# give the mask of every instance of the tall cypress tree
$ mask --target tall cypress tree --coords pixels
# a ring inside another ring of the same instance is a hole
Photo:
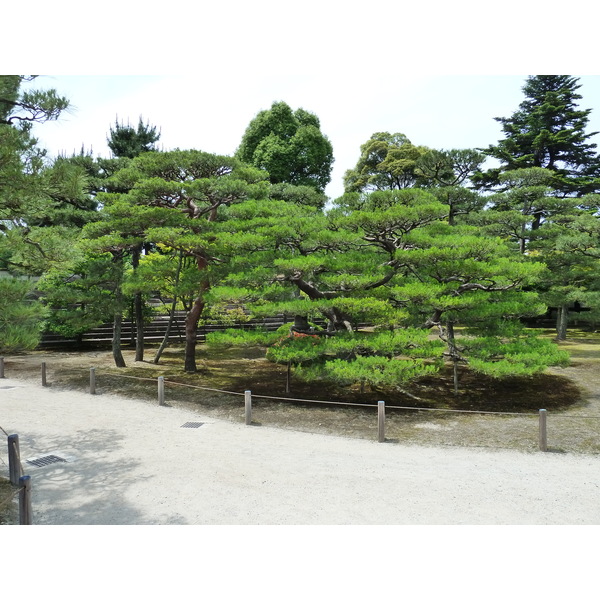
[[[578,109],[577,102],[583,97],[576,92],[581,86],[578,78],[565,75],[538,75],[528,77],[523,88],[525,98],[511,118],[498,117],[494,119],[502,124],[505,139],[499,141],[497,145],[488,147],[483,153],[500,161],[501,166],[479,174],[476,180],[480,187],[490,188],[498,185],[500,172],[533,167],[547,168],[555,174],[550,186],[561,196],[573,196],[580,197],[588,193],[597,193],[600,189],[600,159],[595,150],[597,144],[588,142],[597,132],[589,133],[585,132],[591,109]]]

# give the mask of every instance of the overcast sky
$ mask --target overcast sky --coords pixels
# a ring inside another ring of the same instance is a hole
[[[375,132],[404,133],[413,143],[439,149],[485,147],[503,138],[495,117],[510,117],[523,99],[521,89],[528,74],[560,73],[581,76],[581,107],[593,109],[589,131],[600,131],[600,76],[595,62],[597,7],[584,0],[573,0],[568,4],[547,0],[541,10],[539,1],[506,0],[500,5],[469,0],[410,3],[394,0],[373,2],[314,0],[292,3],[268,0],[214,2],[174,0],[155,9],[147,3],[106,0],[92,12],[80,11],[80,5],[69,0],[56,0],[51,15],[42,0],[30,0],[26,21],[27,37],[22,26],[5,27],[0,42],[5,72],[42,73],[35,85],[54,88],[74,105],[59,121],[36,128],[36,135],[52,155],[90,149],[95,155],[109,156],[105,138],[115,119],[136,126],[140,116],[161,130],[160,146],[165,150],[192,148],[220,154],[234,153],[251,118],[277,100],[315,113],[334,148],[335,163],[327,193],[333,199],[343,192],[343,174],[357,163],[361,145]],[[578,14],[576,25],[567,15]]]
[[[439,149],[486,147],[502,138],[501,126],[493,117],[512,115],[524,97],[522,91],[526,75],[409,75],[393,78],[385,85],[347,86],[331,73],[305,75],[283,74],[279,76],[225,77],[217,84],[195,75],[151,76],[118,76],[96,75],[68,76],[40,76],[35,82],[37,87],[52,87],[71,101],[73,107],[56,122],[40,125],[35,132],[41,143],[52,154],[79,152],[82,146],[100,156],[111,156],[106,141],[107,133],[116,120],[136,126],[140,117],[161,130],[159,145],[162,149],[197,149],[218,154],[233,154],[250,120],[261,110],[269,108],[273,101],[285,101],[294,109],[301,107],[316,114],[321,122],[321,129],[333,145],[335,161],[331,182],[326,191],[332,199],[343,193],[343,174],[356,164],[362,144],[376,131],[403,132],[413,143]],[[600,131],[600,76],[583,76],[580,80],[581,108],[593,108],[588,132]]]

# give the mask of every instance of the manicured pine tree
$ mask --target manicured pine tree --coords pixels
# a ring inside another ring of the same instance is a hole
[[[298,317],[291,331],[303,337],[286,337],[274,345],[272,335],[258,339],[271,344],[267,354],[275,361],[297,365],[296,373],[306,377],[401,388],[405,382],[439,369],[444,352],[454,365],[464,362],[477,371],[499,376],[517,373],[532,373],[565,360],[551,344],[522,334],[517,317],[544,311],[535,294],[522,291],[538,278],[544,266],[526,263],[499,239],[482,237],[478,229],[446,224],[447,208],[430,193],[416,188],[359,195],[346,194],[328,215],[278,214],[274,202],[269,213],[247,204],[234,207],[226,226],[232,232],[230,254],[239,257],[231,262],[229,276],[223,279],[230,287],[216,288],[214,293],[245,303],[255,316],[283,313]],[[228,332],[225,336],[212,336],[212,340],[246,344],[250,337],[245,332]],[[456,336],[458,326],[469,328],[468,336]],[[361,331],[359,325],[367,321],[375,331]],[[310,326],[317,318],[326,321],[323,326]],[[429,333],[432,328],[440,334],[436,342]]]
[[[115,174],[111,180],[111,184],[130,188],[129,192],[117,196],[133,206],[165,208],[184,218],[177,226],[156,227],[146,232],[145,240],[150,243],[159,243],[194,259],[197,269],[202,276],[186,319],[185,372],[196,372],[195,355],[198,323],[206,305],[208,292],[211,287],[211,270],[221,259],[215,252],[214,225],[220,218],[224,207],[258,197],[266,197],[268,186],[265,173],[244,165],[235,158],[211,154],[195,150],[177,151],[144,154],[132,160],[129,166]]]

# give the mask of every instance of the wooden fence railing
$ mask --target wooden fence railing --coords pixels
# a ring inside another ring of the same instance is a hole
[[[112,342],[113,328],[112,323],[106,323],[85,333],[78,338],[69,338],[47,332],[43,334],[39,347],[43,349],[61,347],[72,345],[108,345]],[[279,315],[272,317],[225,324],[214,323],[201,325],[198,329],[197,342],[205,343],[207,333],[231,328],[244,329],[252,329],[258,327],[263,327],[270,331],[274,331],[291,320],[283,315]],[[144,342],[149,343],[160,343],[164,338],[167,328],[169,317],[165,315],[160,315],[153,318],[151,322],[144,326]],[[185,312],[178,312],[175,317],[168,340],[172,343],[183,343],[185,339]],[[135,343],[136,328],[135,323],[130,320],[124,320],[122,324],[121,336],[122,344]]]

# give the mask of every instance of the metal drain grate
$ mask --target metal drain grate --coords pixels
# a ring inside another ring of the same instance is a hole
[[[204,424],[205,423],[199,422],[187,422],[180,427],[185,428],[198,428]]]
[[[40,468],[54,463],[61,462],[67,462],[65,459],[55,455],[47,455],[37,458],[33,459],[29,459],[25,461],[28,464]]]

